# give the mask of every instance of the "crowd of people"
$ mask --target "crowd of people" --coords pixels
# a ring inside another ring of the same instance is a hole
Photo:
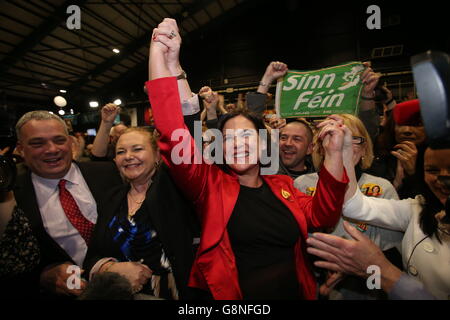
[[[149,81],[145,84],[152,110],[154,128],[143,128],[113,123],[121,109],[110,102],[101,109],[101,122],[94,142],[87,145],[81,135],[69,135],[66,124],[61,118],[46,111],[32,111],[22,116],[16,125],[17,146],[14,152],[23,159],[14,188],[0,192],[0,283],[10,296],[49,299],[168,299],[290,300],[295,299],[450,299],[450,226],[446,221],[445,205],[450,192],[441,177],[450,177],[450,149],[429,149],[419,111],[396,103],[391,92],[379,84],[380,77],[367,62],[361,75],[362,89],[358,114],[332,115],[314,122],[304,118],[284,119],[264,113],[271,98],[270,85],[286,74],[289,66],[276,60],[268,65],[256,91],[241,95],[237,103],[226,105],[224,97],[208,87],[202,87],[197,95],[192,92],[179,60],[181,37],[175,20],[166,18],[153,31],[149,52]],[[263,152],[277,157],[277,174],[263,175]],[[367,286],[368,268],[375,266],[380,270],[379,286]],[[414,120],[406,125],[394,122],[393,111],[409,112]],[[195,121],[201,121],[203,129],[202,144],[194,140]],[[279,142],[274,153],[271,138],[274,134]],[[377,104],[381,104],[385,116],[380,120]],[[205,150],[216,153],[206,161]],[[217,135],[210,132],[220,132],[222,139],[217,142]],[[216,163],[218,153],[223,161]],[[5,148],[1,154],[12,153]]]

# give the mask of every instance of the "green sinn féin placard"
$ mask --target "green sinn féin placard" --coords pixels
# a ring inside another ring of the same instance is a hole
[[[282,118],[317,116],[326,116],[330,114],[340,114],[345,113],[356,114],[358,109],[360,94],[362,88],[362,84],[360,80],[361,75],[364,70],[364,65],[360,62],[352,62],[347,64],[311,71],[301,71],[289,70],[285,76],[277,83],[276,98],[276,108],[278,116]]]

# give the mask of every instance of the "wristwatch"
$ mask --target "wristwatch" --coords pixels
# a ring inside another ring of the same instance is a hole
[[[182,73],[177,76],[177,80],[187,79],[187,75],[185,71],[183,70],[180,72]]]

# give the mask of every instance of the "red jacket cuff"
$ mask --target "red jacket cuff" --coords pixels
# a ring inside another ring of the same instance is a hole
[[[343,175],[341,179],[342,180],[337,180],[326,168],[325,166],[322,166],[321,170],[320,168],[319,176],[322,181],[326,181],[328,183],[333,183],[339,185],[345,186],[349,183],[349,179],[346,172],[345,167],[344,170]]]

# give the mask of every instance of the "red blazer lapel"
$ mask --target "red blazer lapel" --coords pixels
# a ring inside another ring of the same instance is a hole
[[[226,173],[219,169],[216,174],[222,176],[209,175],[208,179],[213,180],[208,183],[209,189],[204,191],[208,194],[202,195],[206,200],[203,205],[208,207],[208,211],[203,208],[197,208],[203,212],[208,212],[209,214],[204,216],[202,230],[208,230],[208,232],[202,232],[202,241],[199,250],[199,255],[217,245],[223,238],[226,227],[232,213],[238,197],[240,187],[237,178]]]

